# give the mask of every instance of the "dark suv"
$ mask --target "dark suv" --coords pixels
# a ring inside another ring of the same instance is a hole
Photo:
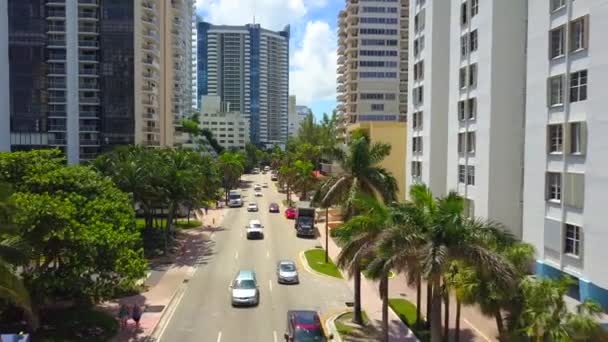
[[[287,312],[287,327],[284,336],[286,341],[291,342],[326,342],[328,339],[325,334],[318,314],[316,311],[304,310],[291,310]],[[333,339],[333,335],[329,335],[329,340]]]

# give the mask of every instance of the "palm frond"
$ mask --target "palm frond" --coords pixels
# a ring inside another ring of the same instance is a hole
[[[391,145],[386,143],[377,142],[370,145],[369,148],[369,155],[370,165],[376,165],[386,158],[386,157],[390,155]]]
[[[390,171],[380,167],[375,167],[367,170],[365,174],[362,177],[363,182],[367,183],[372,188],[380,194],[385,203],[393,203],[396,199],[396,194],[398,190],[397,182],[395,178]]]
[[[463,244],[457,249],[453,250],[455,256],[467,262],[467,264],[472,265],[484,272],[490,273],[506,286],[515,287],[516,272],[513,267],[504,257],[497,253],[482,246],[473,244]]]

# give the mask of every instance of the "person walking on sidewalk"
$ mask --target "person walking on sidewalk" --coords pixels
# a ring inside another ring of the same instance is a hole
[[[134,304],[131,314],[131,318],[132,318],[136,325],[136,329],[139,329],[141,316],[142,316],[142,310],[140,306],[136,303],[137,304]]]
[[[127,305],[123,303],[121,303],[119,307],[118,317],[119,319],[121,329],[122,328],[126,328],[128,319],[129,319],[129,309]]]

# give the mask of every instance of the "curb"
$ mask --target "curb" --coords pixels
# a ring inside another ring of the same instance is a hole
[[[299,260],[302,265],[306,271],[312,274],[322,277],[324,277],[336,280],[344,280],[345,278],[340,269],[338,269],[342,278],[333,277],[323,273],[314,270],[310,267],[306,258],[304,254],[307,251],[300,251],[299,254]]]
[[[349,310],[345,310],[334,314],[328,318],[325,321],[327,329],[330,334],[333,334],[333,341],[336,342],[342,342],[342,339],[335,325],[335,320],[339,317],[347,313],[352,312]]]
[[[159,342],[173,315],[176,310],[179,303],[183,297],[185,293],[186,287],[186,283],[182,283],[176,290],[173,294],[169,302],[165,307],[158,322],[156,324],[151,330],[150,337]]]

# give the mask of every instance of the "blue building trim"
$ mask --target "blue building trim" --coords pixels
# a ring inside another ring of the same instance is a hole
[[[600,287],[586,279],[580,278],[578,280],[579,296],[581,303],[587,299],[591,299],[599,303],[602,307],[604,311],[608,311],[608,289]],[[564,275],[568,275],[567,273],[563,272],[556,268],[546,264],[541,260],[537,260],[535,267],[536,274],[541,277],[553,279],[558,279]]]
[[[208,94],[208,32],[211,26],[211,23],[202,22],[197,23],[197,98],[198,109],[201,109],[201,97]]]
[[[257,145],[260,143],[260,51],[261,29],[260,25],[255,24],[253,25],[248,25],[250,37],[250,116],[250,138],[251,142]]]

